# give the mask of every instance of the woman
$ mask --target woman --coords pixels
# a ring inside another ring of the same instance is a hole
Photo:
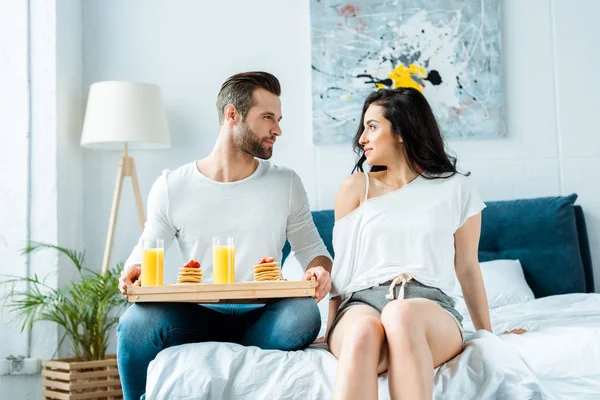
[[[365,100],[360,125],[354,141],[355,150],[360,157],[354,171],[363,172],[364,162],[371,166],[370,172],[352,174],[343,183],[336,198],[335,209],[333,286],[327,337],[330,350],[339,360],[334,391],[335,399],[377,399],[377,375],[388,370],[391,398],[432,399],[433,369],[461,353],[463,341],[462,316],[454,309],[455,275],[460,285],[470,314],[476,329],[491,330],[488,306],[477,255],[481,223],[481,211],[485,206],[467,176],[456,170],[456,159],[447,155],[437,122],[424,96],[417,90],[410,88],[393,89],[384,89],[373,93]]]

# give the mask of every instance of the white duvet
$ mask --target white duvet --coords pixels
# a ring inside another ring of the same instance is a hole
[[[600,294],[571,294],[544,298],[490,310],[495,334],[521,326],[530,332],[524,335],[494,335],[484,331],[475,333],[468,317],[464,321],[468,340],[461,354],[436,370],[434,393],[435,399],[600,399]],[[179,346],[163,350],[149,366],[147,384],[147,399],[331,399],[337,360],[322,346],[312,346],[306,350],[294,352],[268,351],[226,343],[204,343]],[[379,399],[389,399],[387,376],[380,376],[379,381]]]

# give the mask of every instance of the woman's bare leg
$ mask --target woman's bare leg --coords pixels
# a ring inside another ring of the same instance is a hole
[[[356,305],[347,310],[336,326],[329,341],[330,350],[338,359],[338,367],[336,375],[333,398],[346,400],[357,399],[377,399],[377,378],[379,373],[387,370],[387,361],[384,329],[382,325],[379,312],[373,308],[365,305]]]
[[[391,399],[432,399],[433,385],[433,369],[451,359],[462,351],[462,338],[456,322],[451,315],[435,302],[425,299],[409,299],[407,300],[395,300],[386,305],[381,316],[381,320],[384,327],[388,346],[389,368],[389,384]]]

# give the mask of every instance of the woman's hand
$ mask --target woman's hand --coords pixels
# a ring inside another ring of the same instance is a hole
[[[454,235],[455,245],[455,271],[463,293],[466,304],[474,326],[478,330],[484,329],[492,333],[492,327],[490,319],[488,302],[478,258],[478,250],[481,227],[481,212],[468,218],[464,225],[457,230]]]
[[[501,334],[516,334],[520,335],[528,332],[528,331],[522,328],[517,328],[509,331],[505,331]]]

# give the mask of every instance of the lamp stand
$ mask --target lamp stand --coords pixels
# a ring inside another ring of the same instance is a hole
[[[145,222],[145,218],[140,188],[133,158],[128,156],[128,145],[126,142],[124,154],[120,159],[120,163],[118,169],[110,216],[102,266],[102,275],[108,270],[109,266],[115,230],[123,183],[124,178],[129,175],[132,179],[132,183],[135,197],[138,216],[140,224],[143,230]]]

